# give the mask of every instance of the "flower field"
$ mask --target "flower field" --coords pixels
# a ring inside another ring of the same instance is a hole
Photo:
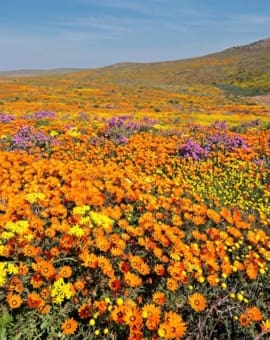
[[[179,96],[184,114],[177,117],[172,97],[167,97],[167,114],[160,113],[155,103],[148,112],[132,112],[135,98],[140,101],[134,93],[130,101],[123,105],[97,104],[91,113],[63,109],[59,106],[59,111],[39,110],[40,102],[26,103],[22,97],[19,102],[5,101],[0,120],[0,339],[268,339],[270,330],[270,127],[265,108],[253,106],[235,104],[224,101],[221,108],[211,99],[215,96],[211,93],[205,103],[203,112],[196,111],[201,99],[190,94]],[[85,90],[81,100],[89,110]],[[96,91],[93,95],[104,99],[106,94]],[[151,102],[151,92],[144,102]],[[49,108],[55,105],[48,98]],[[235,114],[225,115],[231,109]]]

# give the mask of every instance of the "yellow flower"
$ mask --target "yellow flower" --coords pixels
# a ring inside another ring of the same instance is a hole
[[[89,215],[91,219],[96,225],[101,226],[105,229],[107,229],[111,227],[113,225],[114,221],[109,217],[100,213],[95,212],[91,211],[89,214]]]
[[[95,319],[90,319],[89,324],[90,326],[94,326],[95,324]]]
[[[25,236],[24,234],[24,239],[28,241],[29,242],[34,238],[33,234],[26,234]]]
[[[32,204],[36,202],[38,199],[43,200],[45,197],[45,195],[41,193],[37,192],[33,192],[35,193],[30,193],[26,195],[26,200],[30,203]]]
[[[238,293],[237,296],[237,298],[240,302],[244,300],[244,296],[240,293]]]
[[[90,217],[88,216],[84,216],[86,217],[81,217],[79,221],[79,223],[80,225],[89,224],[90,220]]]
[[[0,263],[0,287],[1,287],[5,284],[6,280],[6,276],[7,272],[5,266],[6,268],[6,262],[2,262],[4,263]]]
[[[80,134],[77,129],[78,128],[74,127],[72,128],[66,133],[72,137],[76,137],[80,136]]]
[[[8,240],[15,236],[16,235],[12,232],[4,231],[3,233],[2,231],[1,238],[4,240]]]
[[[29,222],[26,220],[19,220],[16,224],[16,231],[18,234],[22,234],[26,232],[27,232],[27,231],[29,227]]]
[[[68,232],[69,235],[75,236],[79,238],[83,236],[85,232],[84,231],[82,228],[77,225],[73,225],[75,226],[72,226]]]
[[[82,206],[78,206],[73,208],[73,214],[78,215],[83,215],[90,210],[90,207],[86,205]]]
[[[105,300],[106,303],[111,303],[111,299],[108,297],[106,297]]]
[[[15,275],[18,274],[18,267],[12,263],[8,263],[7,266],[7,271],[9,275],[13,275],[11,274]]]
[[[60,278],[54,282],[51,292],[51,296],[53,297],[53,301],[58,304],[60,304],[62,301],[63,303],[64,298],[69,299],[73,296],[75,292],[73,287],[71,283],[65,283],[63,278]]]
[[[116,300],[116,304],[119,306],[123,304],[123,302],[124,302],[122,298],[117,298]]]
[[[58,131],[54,131],[54,130],[50,132],[50,136],[53,137],[57,136],[59,134]]]
[[[63,294],[62,295],[58,295],[54,297],[53,298],[53,302],[57,304],[61,304],[64,300],[65,298]]]

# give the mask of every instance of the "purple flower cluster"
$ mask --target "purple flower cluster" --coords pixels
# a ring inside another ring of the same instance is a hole
[[[218,130],[225,130],[228,126],[227,127],[227,122],[225,121],[220,121],[216,120],[218,121],[213,122],[210,127],[211,127]]]
[[[16,134],[12,136],[11,141],[11,150],[28,150],[28,151],[33,147],[37,147],[46,148],[50,146],[52,144],[56,142],[56,140],[55,139],[40,131],[36,131],[33,127],[29,126],[24,126],[20,128],[19,129]]]
[[[54,112],[48,111],[40,111],[35,113],[34,114],[34,118],[37,119],[54,119],[56,118],[56,114]]]
[[[188,140],[185,144],[185,145],[181,147],[178,151],[180,156],[182,156],[185,158],[191,158],[194,160],[200,160],[206,158],[208,154],[208,150],[204,148],[200,145],[197,143],[190,140]]]
[[[111,139],[115,142],[125,144],[128,142],[128,137],[135,133],[149,130],[157,122],[154,120],[152,120],[146,117],[140,121],[136,121],[132,120],[132,115],[122,115],[120,116],[115,116],[111,118],[107,121],[107,127],[105,130],[105,136]]]
[[[210,151],[215,150],[218,148],[222,148],[230,152],[237,148],[242,148],[246,149],[248,146],[246,142],[242,137],[237,135],[231,136],[224,134],[219,134],[217,135],[213,135],[208,137],[206,141],[201,145],[196,142],[191,140],[187,140],[185,144],[177,151],[179,155],[185,158],[191,158],[194,160],[201,160],[207,158],[209,155]]]
[[[11,114],[0,113],[0,123],[8,123],[13,120],[14,120],[14,116],[10,115]]]
[[[261,123],[260,119],[255,119],[255,120],[244,122],[238,125],[232,127],[231,130],[231,131],[241,133],[246,133],[248,130],[249,129],[253,128],[258,127]]]
[[[260,166],[265,165],[266,164],[266,160],[262,159],[254,159],[253,162],[255,165]]]
[[[26,119],[43,120],[55,119],[57,117],[56,114],[56,113],[49,111],[38,111],[38,112],[31,114],[25,115],[24,118]]]
[[[108,120],[108,126],[111,128],[117,128],[121,127],[126,126],[129,121],[130,121],[131,117],[130,115],[120,115],[122,116],[117,116],[113,117]]]
[[[216,147],[220,147],[222,146],[225,150],[230,151],[231,151],[236,148],[247,148],[248,146],[244,138],[238,135],[230,136],[226,134],[216,134],[218,135],[213,135],[208,137],[206,142],[204,146],[209,152],[214,146]]]

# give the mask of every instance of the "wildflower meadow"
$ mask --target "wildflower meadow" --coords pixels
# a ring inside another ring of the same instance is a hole
[[[237,104],[211,93],[202,98],[191,93],[166,96],[159,89],[147,90],[143,100],[139,88],[126,95],[126,102],[115,87],[109,90],[114,102],[109,102],[108,89],[80,89],[83,108],[71,101],[74,97],[65,95],[66,87],[32,103],[25,101],[23,91],[34,91],[34,87],[9,83],[5,86],[11,97],[16,88],[22,97],[18,101],[5,100],[1,107],[0,124],[0,339],[26,340],[31,339],[223,339],[269,339],[270,331],[270,125],[266,107],[247,104]],[[200,102],[204,111],[199,111]],[[47,90],[39,92],[45,96]]]

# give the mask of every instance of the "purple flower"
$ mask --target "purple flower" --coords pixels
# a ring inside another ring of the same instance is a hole
[[[11,114],[0,113],[0,123],[8,123],[13,120],[14,120],[14,116],[10,115]]]
[[[38,111],[38,112],[30,114],[27,114],[22,117],[25,119],[31,119],[36,120],[45,119],[54,119],[56,118],[56,114],[54,112],[48,111]]]
[[[213,128],[220,130],[225,130],[227,127],[227,122],[225,121],[216,121],[212,123],[211,126]]]
[[[197,143],[190,140],[188,140],[185,144],[185,145],[181,147],[178,151],[180,156],[182,156],[185,158],[191,158],[194,160],[200,160],[208,156],[208,151]]]
[[[39,147],[47,147],[52,144],[53,144],[57,141],[56,140],[48,135],[40,131],[35,130],[32,126],[24,126],[20,128],[19,129],[16,134],[13,135],[11,139],[11,149],[14,150],[29,150],[32,146],[34,147],[38,146]]]
[[[254,158],[253,163],[258,166],[265,165],[266,161],[263,159],[255,159]]]
[[[132,115],[118,115],[120,116],[115,116],[111,118],[107,121],[107,127],[105,128],[104,135],[105,137],[110,139],[117,143],[127,143],[128,139],[131,135],[142,131],[146,131],[150,129],[156,122],[156,121],[149,119],[145,117],[140,121],[136,121],[132,120]]]
[[[122,144],[127,144],[128,142],[128,138],[122,135],[122,136],[119,137],[119,142],[124,143]]]
[[[52,119],[56,118],[56,114],[54,112],[48,111],[38,111],[40,112],[36,112],[34,115],[34,118],[37,119]]]
[[[235,148],[247,148],[248,146],[244,138],[238,135],[230,136],[229,136],[225,134],[216,134],[218,135],[213,135],[208,137],[205,144],[205,148],[210,151],[213,147],[214,145],[219,147],[223,146],[227,151],[231,151]]]

